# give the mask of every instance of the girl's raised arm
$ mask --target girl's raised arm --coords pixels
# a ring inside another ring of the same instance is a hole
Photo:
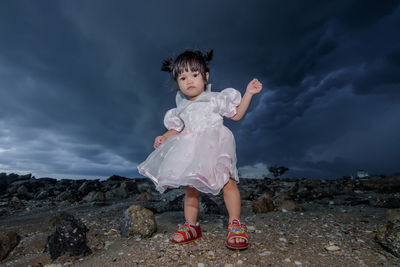
[[[259,93],[262,89],[262,83],[257,80],[259,79],[254,78],[248,85],[246,89],[246,91],[242,98],[240,103],[238,107],[237,105],[237,110],[236,114],[232,117],[231,118],[232,120],[237,121],[241,120],[245,114],[248,108],[250,103],[253,96],[254,95]]]

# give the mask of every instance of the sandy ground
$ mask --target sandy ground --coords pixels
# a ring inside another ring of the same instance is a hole
[[[182,245],[172,245],[170,239],[178,224],[183,222],[183,212],[170,212],[156,215],[158,231],[153,237],[143,239],[139,237],[121,238],[118,231],[123,210],[133,203],[133,198],[103,206],[96,206],[89,204],[74,205],[62,204],[51,207],[44,205],[39,208],[19,212],[11,216],[0,217],[0,230],[15,230],[22,238],[20,243],[6,259],[1,262],[1,266],[43,266],[51,264],[55,266],[213,266],[400,266],[400,259],[385,251],[374,239],[378,228],[386,224],[385,215],[387,210],[368,206],[351,206],[325,205],[314,203],[301,203],[307,210],[304,212],[272,212],[264,214],[254,214],[251,210],[251,203],[244,201],[243,206],[243,220],[249,227],[250,247],[243,251],[233,251],[225,248],[227,217],[220,215],[199,215],[204,237],[193,243]],[[83,220],[90,230],[88,234],[88,244],[93,253],[87,256],[75,257],[65,255],[52,262],[48,254],[43,253],[47,237],[53,230],[49,224],[49,220],[57,211],[66,211]]]

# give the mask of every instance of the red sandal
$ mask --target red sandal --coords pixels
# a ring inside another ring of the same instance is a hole
[[[176,234],[181,234],[181,235],[183,238],[183,240],[179,241],[177,241],[173,239],[170,241],[175,244],[184,244],[192,242],[202,237],[201,229],[199,224],[194,225],[187,222],[184,224],[180,225],[178,229],[175,233]]]
[[[244,249],[248,248],[249,243],[249,239],[247,235],[247,228],[245,224],[241,224],[239,220],[238,219],[234,219],[229,223],[228,228],[228,235],[226,241],[226,246],[231,249],[241,250]],[[245,240],[247,242],[237,243],[230,243],[230,241],[234,238],[241,238]]]

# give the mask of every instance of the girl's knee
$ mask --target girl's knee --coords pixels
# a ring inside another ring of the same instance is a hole
[[[200,193],[197,189],[193,187],[187,186],[186,189],[186,196],[193,197],[197,197],[201,194]]]
[[[225,185],[224,184],[223,191],[230,190],[237,190],[237,185],[236,181],[232,178],[231,177]]]

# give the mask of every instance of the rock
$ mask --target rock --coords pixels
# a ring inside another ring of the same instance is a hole
[[[341,249],[337,246],[333,244],[331,244],[327,246],[324,248],[328,251],[337,251]]]
[[[391,210],[387,210],[386,215],[387,220],[392,222],[399,221],[400,221],[400,209],[395,209]]]
[[[105,194],[104,193],[100,191],[96,192],[97,191],[93,191],[88,194],[88,195],[83,198],[84,201],[89,202],[94,202],[98,201],[102,202],[106,200]]]
[[[58,213],[51,218],[50,218],[49,222],[52,227],[54,227],[59,226],[62,220],[74,219],[72,218],[74,217],[70,214],[66,212],[58,212]]]
[[[120,182],[129,180],[129,178],[122,177],[118,175],[115,175],[115,174],[108,178],[109,181],[118,181]]]
[[[22,185],[18,187],[16,191],[18,194],[24,195],[29,193],[29,192],[28,188],[24,185]]]
[[[142,202],[141,205],[146,208],[156,213],[161,213],[171,211],[182,211],[183,209],[183,205],[185,193],[185,189],[172,189],[161,195],[161,199],[159,201],[151,202]]]
[[[240,193],[241,199],[242,200],[253,200],[254,198],[254,196],[253,191],[249,190],[245,191],[243,191]]]
[[[207,195],[206,194],[202,194],[200,197],[200,205],[199,209],[201,213],[210,214],[224,214],[225,210],[226,211],[225,207],[220,206],[212,199]]]
[[[387,208],[391,209],[400,208],[400,198],[398,197],[389,197],[385,199],[383,199],[383,201],[376,206],[380,206],[379,207]]]
[[[8,206],[12,208],[12,209],[19,210],[25,208],[25,204],[17,197],[13,197],[12,199],[8,201]]]
[[[0,233],[0,261],[6,258],[11,251],[17,246],[21,238],[20,237],[16,232],[10,231],[6,232],[2,231]]]
[[[285,212],[290,211],[296,211],[301,212],[305,211],[305,208],[303,206],[297,205],[294,201],[290,200],[283,200],[282,204],[278,207],[278,210]]]
[[[252,207],[254,213],[265,213],[270,212],[275,210],[275,206],[272,199],[268,196],[264,194],[264,195],[261,196],[257,201],[253,202]]]
[[[95,187],[93,183],[89,181],[84,181],[86,182],[83,182],[81,186],[78,189],[78,190],[82,195],[86,195],[90,192],[95,190]]]
[[[53,222],[58,225],[50,236],[48,236],[46,245],[45,252],[50,253],[51,259],[54,260],[68,251],[71,256],[86,255],[91,254],[91,249],[87,245],[87,239],[86,234],[89,230],[81,221],[76,219],[71,215],[66,213],[62,213],[57,215]]]
[[[120,226],[120,230],[122,237],[126,237],[134,235],[139,235],[142,237],[148,237],[152,236],[152,234],[156,232],[157,228],[155,220],[155,217],[153,212],[141,206],[137,205],[131,205],[128,209],[124,211],[122,220]]]
[[[137,197],[136,201],[152,201],[152,197],[150,193],[148,192],[144,192],[142,193]]]
[[[152,190],[152,185],[150,183],[146,182],[141,182],[137,183],[137,189],[139,193],[147,192],[151,192]]]
[[[382,247],[397,257],[400,257],[400,221],[396,219],[393,223],[393,221],[389,221],[386,226],[383,227],[379,229],[377,234],[376,237],[377,242],[382,245]]]
[[[79,196],[77,192],[78,191],[71,190],[67,190],[59,194],[56,198],[57,201],[64,201],[75,202],[81,200],[80,194]]]
[[[400,174],[395,174],[395,175],[387,177],[378,176],[374,176],[370,178],[365,180],[361,180],[361,183],[365,190],[372,190],[376,191],[380,193],[392,193],[399,192],[400,190]]]
[[[122,182],[123,183],[120,183],[119,187],[113,189],[109,191],[107,191],[105,195],[106,199],[111,199],[115,198],[118,199],[127,198],[128,196],[128,192],[127,188],[126,183]]]

